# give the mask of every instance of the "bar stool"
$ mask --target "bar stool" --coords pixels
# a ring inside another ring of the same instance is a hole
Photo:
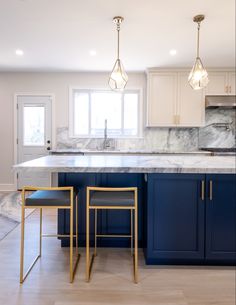
[[[115,188],[105,187],[92,187],[87,187],[86,202],[86,281],[89,282],[93,263],[94,259],[97,254],[97,237],[127,237],[131,239],[131,252],[133,257],[134,277],[134,282],[137,283],[138,281],[138,197],[137,193],[138,193],[137,187]],[[105,235],[97,234],[97,210],[130,210],[131,214],[131,235]],[[90,210],[95,210],[95,241],[94,252],[90,260],[90,225],[89,223],[90,219]],[[134,212],[134,253],[132,253],[133,243],[133,210]]]
[[[78,252],[78,197],[73,187],[35,187],[27,186],[22,188],[22,211],[21,234],[20,264],[20,283],[23,283],[37,261],[41,257],[42,251],[42,237],[59,237],[63,238],[68,237],[70,238],[70,268],[69,266],[70,274],[70,281],[72,284],[76,270],[80,256]],[[24,252],[25,218],[25,209],[31,209],[40,208],[39,252],[39,253],[33,261],[26,273],[24,275]],[[45,208],[66,209],[70,210],[70,235],[46,234],[42,234],[42,210]],[[73,268],[73,237],[77,238],[76,239],[76,261]],[[76,216],[75,214],[76,230],[76,235],[73,234],[73,209],[75,203]],[[25,199],[26,192],[33,192],[34,192]]]

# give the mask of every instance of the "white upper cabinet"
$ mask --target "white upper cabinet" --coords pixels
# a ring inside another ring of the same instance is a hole
[[[164,127],[165,126],[175,126],[175,117],[177,94],[177,77],[176,73],[157,73],[159,72],[151,73],[151,71],[148,75],[148,90],[147,119],[147,126],[151,127],[160,126]]]
[[[215,72],[209,72],[209,83],[205,90],[205,94],[208,95],[235,95],[235,72],[226,72],[228,71],[222,72],[217,72],[213,71]]]
[[[226,72],[209,72],[209,82],[205,90],[206,90],[206,95],[225,95],[227,94],[228,86],[228,73]]]
[[[189,86],[188,79],[188,73],[184,72],[182,73],[178,73],[178,92],[177,115],[177,122],[179,126],[200,126],[204,125],[205,115],[205,107],[203,90],[194,90]]]
[[[236,91],[235,84],[236,80],[235,76],[235,72],[229,72],[228,75],[229,92],[230,95],[236,95]]]
[[[150,71],[148,74],[147,97],[147,127],[195,127],[204,125],[204,119],[205,109],[203,91],[201,90],[193,90],[188,83],[188,77],[189,71],[172,71],[168,72],[162,71],[161,72],[155,71]]]

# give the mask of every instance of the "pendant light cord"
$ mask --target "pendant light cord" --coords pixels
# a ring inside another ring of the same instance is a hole
[[[117,58],[119,61],[119,56],[120,56],[119,52],[120,42],[120,25],[121,24],[117,23]]]
[[[199,48],[200,34],[200,22],[198,22],[198,27],[197,42],[197,58],[199,58]]]

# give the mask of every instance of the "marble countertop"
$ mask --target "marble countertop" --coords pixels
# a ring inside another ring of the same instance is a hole
[[[235,173],[235,157],[227,156],[186,155],[158,155],[148,156],[141,155],[137,156],[123,155],[50,155],[16,165],[12,168],[18,172],[22,171],[65,172],[101,172],[134,173]]]
[[[67,148],[65,149],[55,149],[50,151],[51,156],[52,155],[67,154],[99,154],[120,155],[124,154],[141,155],[189,155],[211,155],[211,152],[198,150],[199,151],[180,151],[174,150],[176,151],[152,150],[91,150],[87,149],[71,148]]]

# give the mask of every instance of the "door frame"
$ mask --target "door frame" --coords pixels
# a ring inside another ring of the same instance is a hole
[[[14,96],[14,134],[13,138],[14,160],[14,164],[17,164],[18,148],[17,140],[18,132],[18,114],[17,101],[19,96],[49,96],[51,100],[51,125],[52,131],[51,129],[52,135],[52,141],[51,146],[53,150],[55,148],[56,138],[55,118],[55,94],[53,93],[38,93],[36,92],[32,93],[28,92],[26,93],[22,92],[24,93],[15,93]],[[18,173],[14,172],[14,178],[13,176],[14,182],[14,190],[17,190],[17,174]]]

